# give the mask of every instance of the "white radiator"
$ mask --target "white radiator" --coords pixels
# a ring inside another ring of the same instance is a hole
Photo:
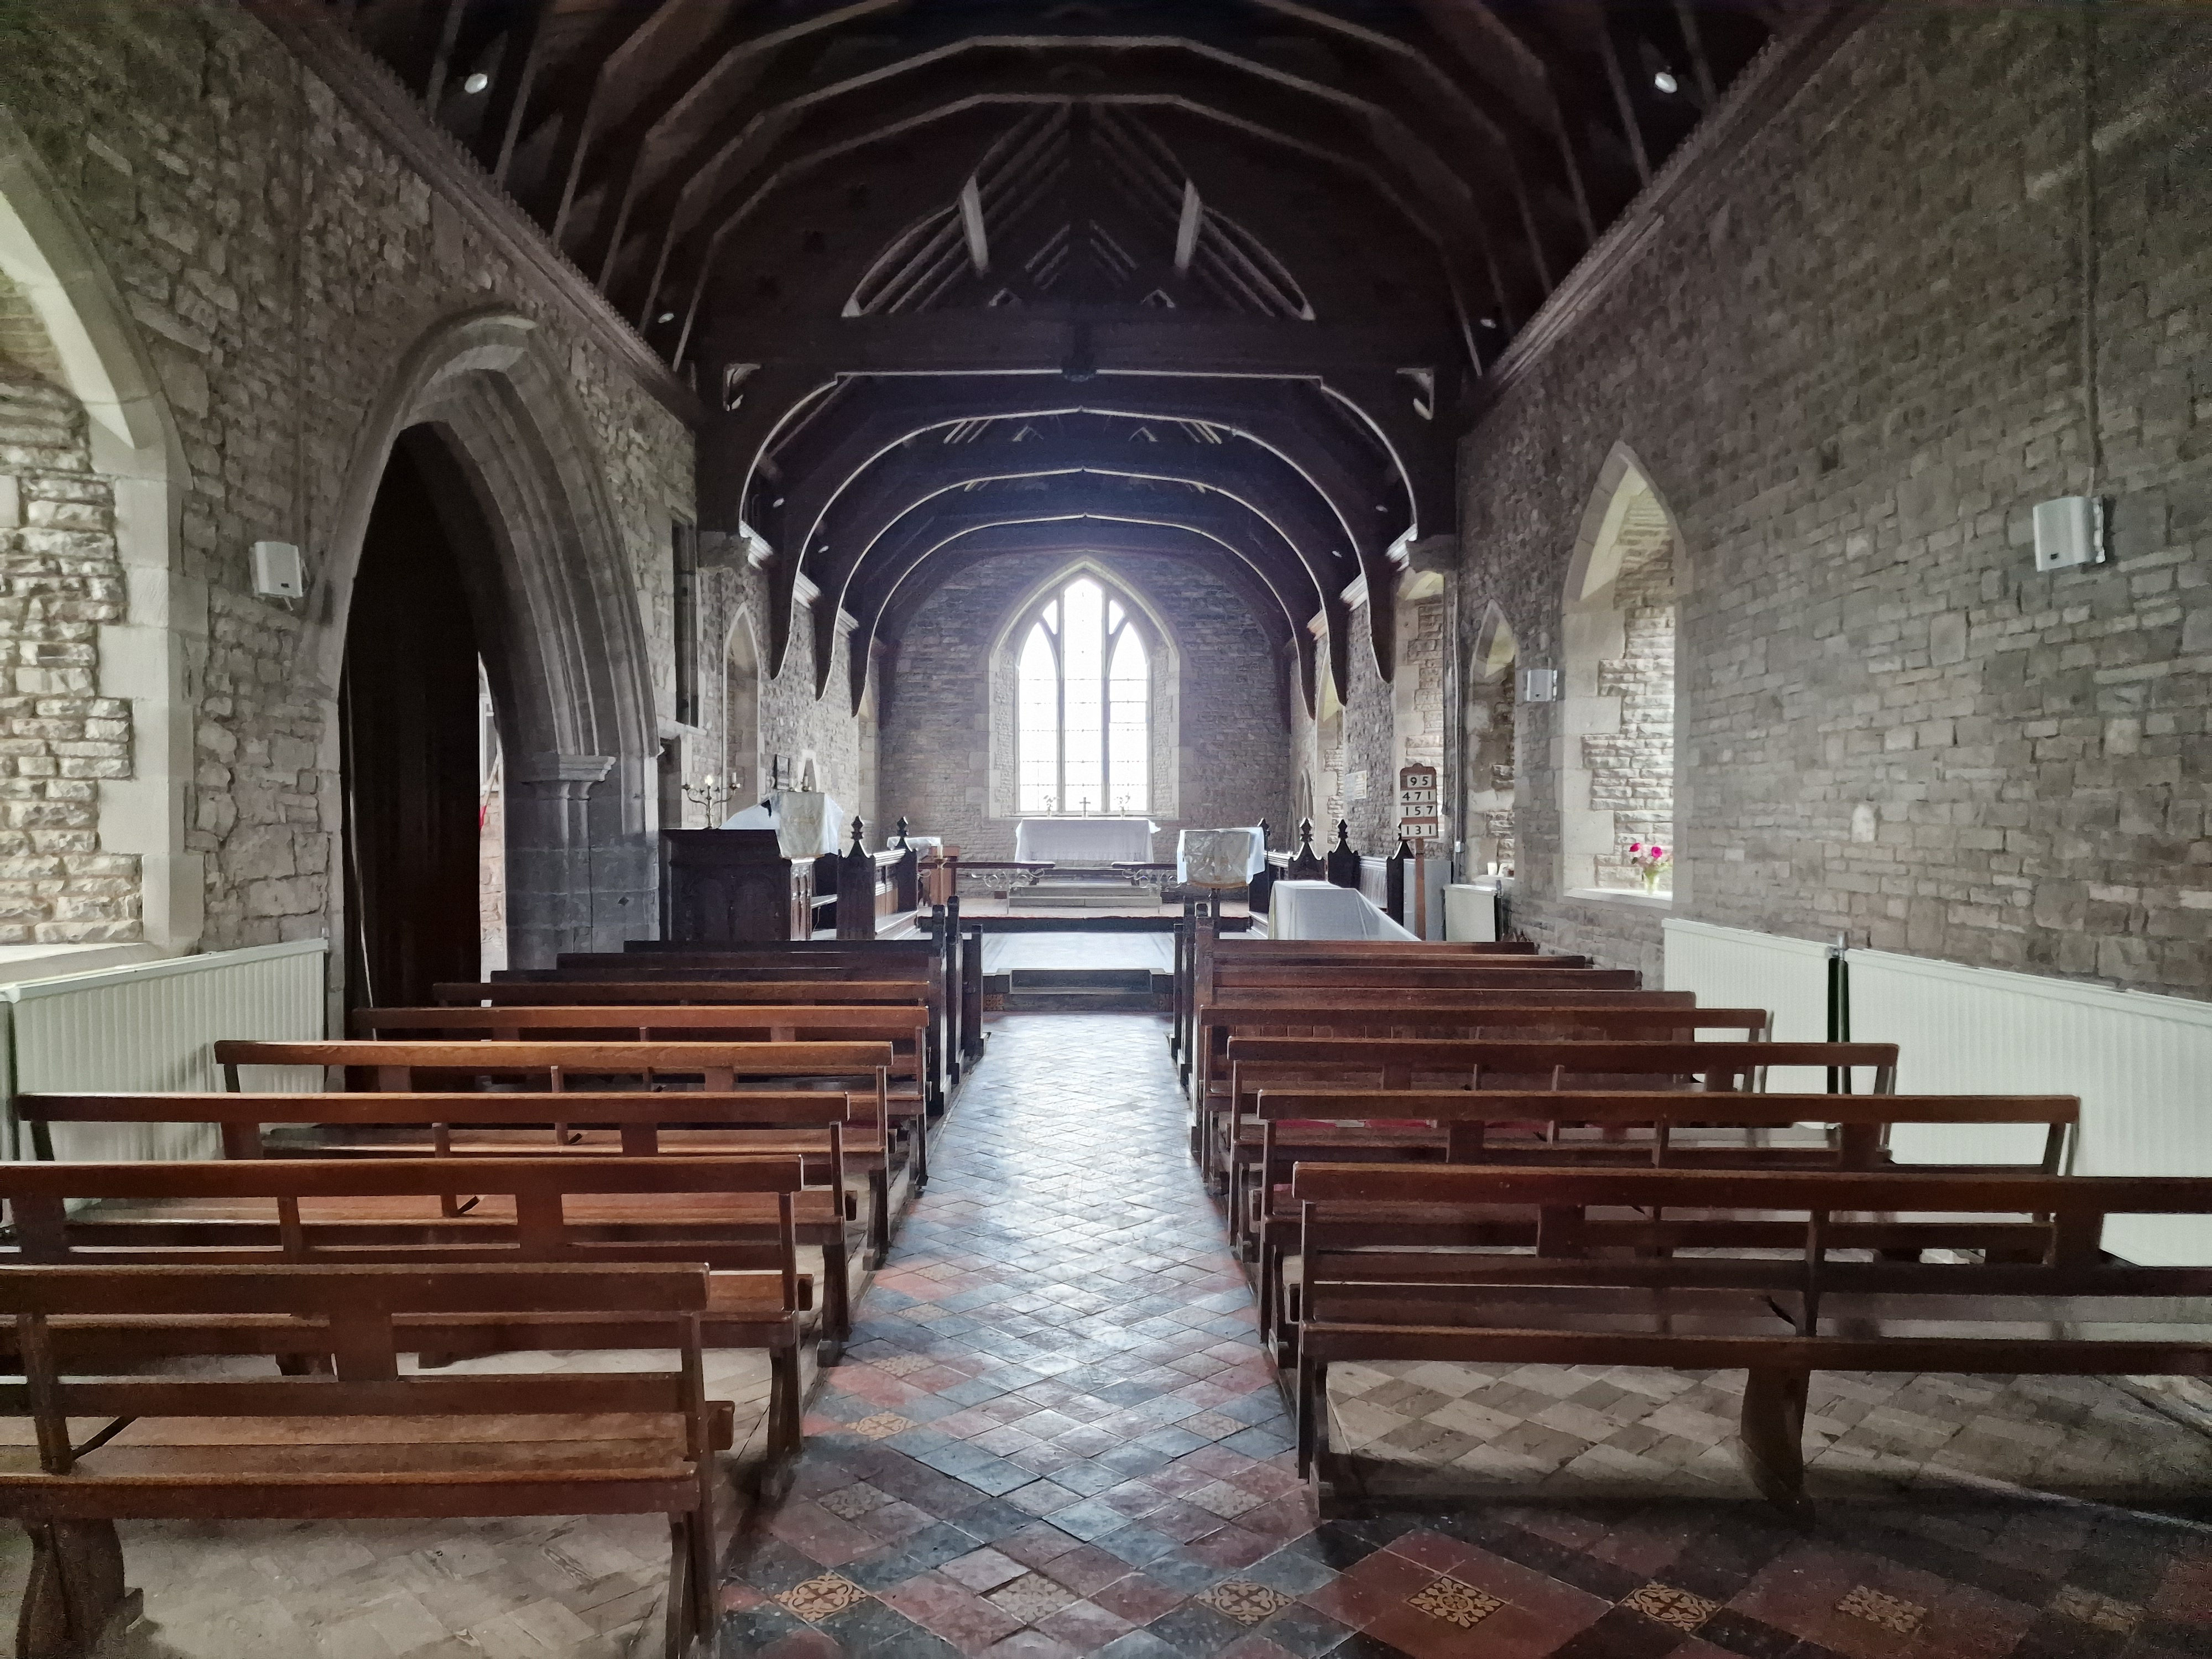
[[[151,962],[0,988],[0,1013],[6,1020],[4,1098],[24,1093],[104,1090],[216,1090],[223,1086],[210,1047],[217,1039],[319,1040],[325,1030],[325,940],[313,939]],[[58,1125],[53,1131],[55,1155],[70,1161],[176,1158],[213,1156],[221,1143],[212,1127],[174,1125]],[[250,1088],[318,1090],[324,1085],[319,1070],[258,1068],[241,1080]],[[10,1110],[6,1116],[9,1157],[28,1157],[32,1149]]]
[[[2212,1004],[1881,952],[1849,951],[1851,1036],[1900,1044],[1899,1091],[2075,1094],[2082,1100],[2082,1120],[2070,1169],[2080,1175],[2212,1175]],[[2002,1126],[1923,1126],[1898,1130],[1893,1149],[1902,1161],[2033,1161],[2040,1153],[2041,1129]],[[2107,1224],[2106,1249],[2145,1264],[2212,1265],[2212,1223],[2185,1217],[2122,1217]]]
[[[1692,992],[1705,1006],[1765,1008],[1772,1018],[1769,1035],[1775,1041],[1819,1042],[1827,1040],[1828,946],[1821,943],[1683,920],[1665,920],[1664,989]],[[1776,1091],[1823,1091],[1828,1085],[1825,1072],[1802,1068],[1777,1068],[1769,1074],[1768,1087]]]

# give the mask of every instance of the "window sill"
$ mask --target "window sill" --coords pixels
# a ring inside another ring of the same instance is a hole
[[[1660,909],[1671,909],[1673,899],[1671,889],[1648,894],[1640,890],[1589,888],[1569,889],[1565,896],[1572,901],[1625,904],[1636,907]]]

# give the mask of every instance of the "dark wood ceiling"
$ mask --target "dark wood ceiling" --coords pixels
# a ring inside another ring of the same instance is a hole
[[[779,668],[812,582],[817,689],[826,688],[839,610],[856,619],[854,702],[870,653],[945,574],[1012,548],[1124,546],[1232,569],[1261,626],[1314,673],[1310,617],[1330,620],[1328,670],[1346,684],[1342,592],[1360,577],[1386,602],[1407,544],[1455,532],[1454,446],[1466,392],[1763,46],[1824,8],[1818,0],[325,0],[327,15],[381,58],[702,398],[700,507],[706,529],[751,528],[772,548],[771,663]],[[1389,604],[1370,605],[1377,666],[1393,669]]]

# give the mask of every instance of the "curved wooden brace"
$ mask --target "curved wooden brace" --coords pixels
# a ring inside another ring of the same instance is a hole
[[[931,562],[953,550],[983,555],[1046,547],[1076,551],[1109,544],[1102,537],[1125,538],[1141,532],[1168,532],[1188,536],[1190,548],[1210,548],[1261,586],[1271,603],[1255,611],[1263,628],[1296,650],[1310,713],[1314,682],[1314,637],[1300,615],[1324,599],[1310,585],[1288,591],[1265,567],[1265,540],[1186,506],[1152,517],[1111,509],[1029,515],[1015,507],[917,524],[896,557],[859,605],[850,642],[848,667],[855,708],[865,689],[868,653],[876,641],[896,632],[890,621],[911,614],[939,584],[921,576]],[[1338,649],[1331,667],[1341,687],[1349,664]]]
[[[907,465],[878,473],[864,493],[846,497],[847,508],[832,525],[830,555],[811,574],[820,591],[815,604],[817,696],[827,684],[827,653],[834,645],[836,615],[848,585],[881,536],[903,517],[947,495],[975,485],[1012,479],[1093,475],[1194,485],[1233,501],[1277,532],[1312,574],[1317,587],[1340,586],[1349,579],[1345,560],[1321,551],[1332,542],[1341,545],[1341,528],[1327,506],[1292,470],[1278,465],[1255,466],[1247,459],[1221,453],[1230,446],[1133,442],[1125,440],[939,447]],[[785,559],[776,568],[777,586],[792,582],[806,560]],[[780,671],[781,657],[772,644],[772,672]]]
[[[855,710],[860,707],[875,647],[895,647],[908,622],[951,576],[991,558],[1031,553],[1101,554],[1173,558],[1202,565],[1237,590],[1279,654],[1286,653],[1297,665],[1298,684],[1311,696],[1315,643],[1312,634],[1293,622],[1281,597],[1237,554],[1204,532],[1178,525],[1087,517],[1009,521],[971,526],[933,543],[914,564],[914,575],[872,601],[853,632],[848,681]]]

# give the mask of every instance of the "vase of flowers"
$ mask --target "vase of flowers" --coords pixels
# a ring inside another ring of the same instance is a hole
[[[1637,842],[1631,843],[1628,850],[1630,861],[1638,871],[1645,893],[1656,893],[1662,875],[1671,868],[1672,856],[1664,848],[1656,843],[1647,844]]]

